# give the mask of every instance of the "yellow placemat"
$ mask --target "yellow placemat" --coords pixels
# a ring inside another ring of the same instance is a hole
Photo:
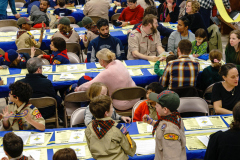
[[[3,85],[7,85],[7,77],[5,76],[0,78],[2,79],[3,82]]]
[[[53,132],[44,132],[45,135],[44,139],[44,143],[42,144],[35,145],[38,146],[47,146],[47,145],[49,142],[53,134]],[[33,144],[30,145],[30,137],[27,142],[26,146],[33,146],[31,145]],[[38,132],[31,132],[31,134],[36,134],[40,132]]]
[[[116,5],[113,3],[111,3],[110,6],[113,7]]]
[[[154,127],[146,123],[142,122],[136,122],[139,134],[151,134],[152,133],[152,129]]]
[[[24,77],[15,77],[15,81],[13,82],[16,82],[20,80],[26,78]]]
[[[64,81],[77,80],[81,78],[81,77],[85,75],[84,73],[78,73],[74,74],[68,73],[62,73],[66,75],[64,76],[68,76],[69,74],[74,76],[71,78],[61,78],[60,79],[61,75],[53,75],[53,81]]]
[[[127,32],[129,31],[125,30],[122,30],[123,34],[127,35]]]
[[[233,120],[233,116],[232,115],[230,116],[223,116],[223,119],[230,125],[231,124]]]
[[[86,70],[86,64],[76,64],[72,65],[56,65],[56,72],[64,72],[73,71],[77,71]]]
[[[59,144],[60,143],[69,143],[69,139],[71,135],[72,132],[77,131],[85,131],[85,129],[81,129],[79,130],[69,130],[55,131],[55,143]],[[84,140],[86,143],[86,137],[84,136],[83,142]]]
[[[0,76],[3,75],[9,75],[10,73],[8,68],[6,69],[0,69]]]
[[[51,73],[52,71],[52,65],[45,65],[47,66],[42,66],[42,72],[45,73]]]
[[[139,76],[143,75],[143,74],[141,70],[142,69],[128,69],[129,72],[131,76]]]
[[[34,153],[40,151],[40,155],[39,160],[47,160],[48,159],[47,148],[37,148],[33,149],[24,149],[23,151],[23,155],[27,156],[31,155],[34,159],[35,154],[34,156]],[[36,158],[37,160],[37,157]]]
[[[131,29],[135,26],[133,25],[125,25],[127,26],[121,28],[125,29]]]
[[[22,8],[21,12],[22,11],[23,12],[27,12],[27,8]]]
[[[28,70],[26,69],[21,69],[21,73],[19,74],[24,75],[28,74]]]
[[[96,67],[99,68],[105,68],[101,66],[100,63],[95,63]]]
[[[156,72],[155,74],[154,69],[148,69],[148,70],[152,75],[156,75]]]

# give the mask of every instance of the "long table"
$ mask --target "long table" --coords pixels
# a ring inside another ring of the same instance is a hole
[[[46,129],[45,132],[53,132],[53,134],[47,146],[45,147],[49,148],[53,148],[60,145],[65,145],[63,144],[55,144],[55,131],[71,130],[84,129],[87,127],[75,127],[73,128],[62,128]],[[186,148],[187,159],[190,160],[196,158],[203,159],[206,151],[205,149],[197,150],[189,150]],[[135,136],[139,134],[139,132],[137,126],[137,125],[134,121],[128,129],[129,132],[132,138],[138,139],[139,138]],[[153,154],[149,155],[143,155],[139,156],[135,155],[133,157],[129,157],[130,160],[153,160],[155,155]],[[48,160],[52,160],[53,154],[53,149],[48,149],[47,152],[48,156]],[[231,116],[229,115],[220,115],[221,118],[228,128],[229,126],[229,125],[223,118],[223,116]],[[10,131],[3,131],[1,132],[0,133],[0,137],[2,137],[7,133]],[[196,132],[208,131],[206,130],[197,130],[194,132],[198,133]],[[186,132],[192,132],[185,129],[185,134],[189,134]],[[39,132],[41,131],[34,130],[30,130],[35,132]],[[146,138],[152,138],[149,134]],[[25,149],[30,147],[24,147],[24,149]],[[34,148],[38,148],[36,147],[31,147]],[[218,115],[217,115],[215,116],[220,116]],[[215,133],[217,131],[216,129]],[[93,160],[93,158],[90,159]]]

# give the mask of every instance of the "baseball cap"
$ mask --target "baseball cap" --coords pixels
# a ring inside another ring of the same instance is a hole
[[[18,53],[14,50],[12,49],[10,49],[6,52],[5,53],[4,57],[6,61],[11,63],[12,62],[18,57]]]
[[[17,24],[19,26],[26,23],[31,25],[32,24],[35,22],[29,20],[29,19],[25,17],[22,17],[18,19]]]
[[[66,17],[62,17],[58,22],[58,24],[69,25],[72,23],[70,21],[69,18]]]
[[[158,103],[163,107],[164,107],[168,108],[171,112],[175,111],[179,107],[180,101],[180,99],[177,93],[174,92],[169,90],[164,90],[166,91],[163,91],[159,94],[153,93],[153,92],[149,94],[149,99]]]
[[[82,25],[84,26],[89,24],[93,22],[91,18],[87,16],[85,16],[82,20]]]

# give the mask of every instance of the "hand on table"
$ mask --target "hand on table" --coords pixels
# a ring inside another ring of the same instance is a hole
[[[162,57],[158,59],[158,61],[162,61],[166,59],[166,57]]]
[[[129,117],[122,116],[121,119],[126,123],[130,123],[131,122],[131,118]]]
[[[127,24],[128,26],[128,22],[122,22],[122,23],[121,27],[125,27]]]
[[[159,57],[153,56],[149,56],[149,59],[147,60],[155,62],[158,61]]]
[[[193,58],[194,57],[196,58],[200,56],[197,54],[193,54]]]
[[[15,18],[19,19],[21,17],[19,13],[15,14],[14,13]]]

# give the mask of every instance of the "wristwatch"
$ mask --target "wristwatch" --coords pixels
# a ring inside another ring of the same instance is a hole
[[[130,25],[130,21],[128,21],[128,25]]]

